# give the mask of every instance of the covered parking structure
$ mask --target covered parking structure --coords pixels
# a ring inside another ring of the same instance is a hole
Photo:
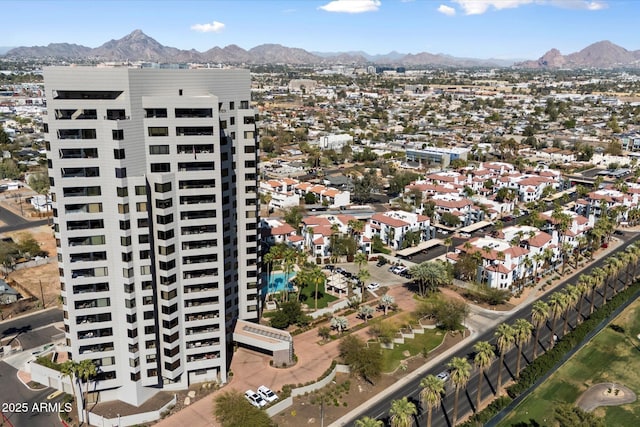
[[[233,335],[234,342],[240,346],[262,353],[270,354],[273,359],[273,365],[277,367],[289,366],[293,364],[294,356],[293,339],[290,333],[285,331],[267,326],[241,320],[237,320]]]
[[[442,244],[442,239],[431,239],[420,243],[416,246],[403,249],[396,252],[396,256],[404,258],[436,246]]]
[[[458,232],[469,233],[485,228],[493,224],[491,221],[484,220],[476,223],[471,224],[467,226],[463,227],[458,230]]]

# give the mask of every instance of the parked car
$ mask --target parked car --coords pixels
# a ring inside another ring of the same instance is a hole
[[[267,403],[260,395],[253,391],[254,390],[248,389],[250,390],[245,391],[245,398],[254,406],[258,408],[265,406]]]
[[[442,372],[438,373],[436,377],[444,382],[448,381],[450,377],[450,375],[448,371],[444,371]]]
[[[261,385],[257,390],[257,391],[263,399],[270,403],[278,399],[278,396],[269,388],[263,385]]]
[[[371,283],[367,285],[367,287],[368,289],[373,291],[379,289],[380,286],[379,283]]]
[[[614,233],[616,235],[625,235],[623,234],[625,233],[620,230],[615,230]]]

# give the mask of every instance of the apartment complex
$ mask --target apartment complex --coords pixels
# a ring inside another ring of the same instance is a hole
[[[91,359],[100,367],[94,389],[100,392],[100,400],[120,399],[138,405],[160,390],[185,388],[193,382],[227,379],[233,329],[237,319],[256,320],[259,312],[259,241],[257,147],[254,112],[250,107],[250,75],[248,70],[180,70],[123,68],[51,67],[44,71],[48,113],[46,120],[48,166],[52,192],[67,343],[75,361]]]

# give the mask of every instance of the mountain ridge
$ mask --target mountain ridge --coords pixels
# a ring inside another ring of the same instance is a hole
[[[57,58],[68,60],[86,60],[178,62],[245,64],[253,65],[264,64],[319,65],[343,64],[358,65],[422,66],[467,67],[508,67],[536,69],[561,68],[589,68],[640,67],[640,50],[630,51],[607,40],[596,42],[579,51],[566,55],[561,54],[558,49],[552,49],[536,60],[518,62],[514,60],[490,58],[486,59],[455,57],[447,54],[422,52],[405,54],[394,51],[384,54],[371,55],[362,51],[334,52],[310,52],[303,49],[283,46],[279,44],[266,43],[247,50],[233,44],[223,47],[215,46],[203,52],[193,49],[185,50],[163,45],[138,28],[121,38],[110,40],[98,47],[93,48],[71,43],[51,43],[46,46],[18,47],[9,49],[2,57],[7,58],[27,58],[34,59]]]

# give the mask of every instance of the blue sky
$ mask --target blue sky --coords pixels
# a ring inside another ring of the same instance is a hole
[[[490,58],[537,58],[554,46],[564,54],[577,51],[596,41],[609,40],[630,50],[640,49],[640,38],[637,34],[637,20],[640,15],[640,0],[319,0],[297,0],[279,1],[257,0],[193,0],[187,1],[155,0],[65,1],[3,0],[0,5],[4,16],[0,41],[1,46],[30,46],[61,42],[75,43],[94,48],[112,39],[119,39],[137,28],[166,46],[204,51],[216,46],[234,44],[247,49],[266,43],[275,43],[307,50],[328,52],[361,50],[371,54],[383,54],[394,50],[404,53],[443,53],[461,57]]]

